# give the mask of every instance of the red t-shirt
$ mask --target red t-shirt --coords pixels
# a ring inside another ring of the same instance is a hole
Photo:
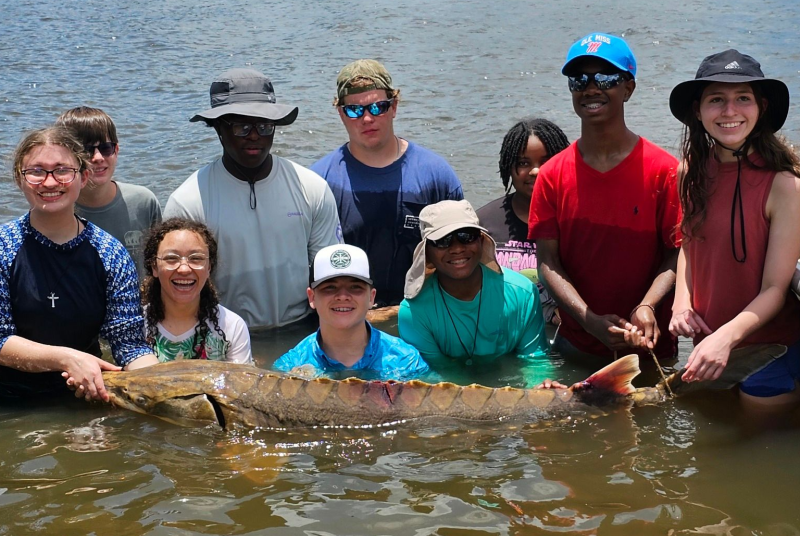
[[[745,226],[746,254],[745,263],[734,260],[731,243],[731,211],[737,175],[737,162],[723,163],[711,159],[708,164],[709,177],[713,177],[709,185],[710,195],[707,200],[705,221],[697,231],[697,239],[685,241],[687,260],[692,282],[692,306],[713,331],[734,318],[760,293],[769,239],[770,223],[766,215],[766,205],[776,172],[754,166],[764,166],[765,162],[760,156],[753,154],[749,157],[753,165],[743,162],[740,184]],[[741,342],[739,346],[761,343],[793,345],[798,339],[798,326],[800,322],[800,302],[787,290],[783,306],[776,316]],[[741,258],[743,252],[738,206],[734,228],[737,255]],[[699,343],[704,337],[701,333],[694,342]]]
[[[632,151],[616,168],[606,172],[599,172],[585,163],[575,142],[542,166],[534,188],[529,219],[529,239],[558,239],[561,263],[576,289],[591,310],[597,314],[615,314],[627,319],[633,309],[642,299],[650,287],[666,251],[678,247],[679,236],[675,228],[680,220],[680,207],[676,183],[678,159],[642,137]],[[614,353],[586,331],[570,315],[562,315],[560,334],[581,351],[610,357]],[[673,357],[676,341],[668,332],[672,301],[668,295],[658,307],[656,316],[661,336],[655,353],[660,357]]]

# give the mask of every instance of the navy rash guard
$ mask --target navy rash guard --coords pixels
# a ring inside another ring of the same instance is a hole
[[[100,228],[81,218],[86,228],[74,239],[64,244],[56,244],[30,226],[30,215],[26,215],[0,227],[0,349],[13,334],[46,345],[65,346],[97,356],[101,355],[98,335],[109,341],[116,364],[123,366],[152,351],[145,341],[135,265],[122,244]],[[62,392],[67,390],[60,372],[30,373],[0,366],[0,395]]]

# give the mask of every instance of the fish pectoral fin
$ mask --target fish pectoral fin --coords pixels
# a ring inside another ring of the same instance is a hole
[[[218,424],[224,428],[225,421],[218,403],[214,398],[205,394],[198,394],[189,396],[169,398],[160,402],[153,407],[150,413],[160,418],[176,424],[187,426],[196,426],[198,422]]]

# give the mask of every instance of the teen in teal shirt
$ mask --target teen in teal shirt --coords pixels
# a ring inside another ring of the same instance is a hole
[[[456,365],[486,366],[500,356],[513,353],[525,360],[522,372],[526,385],[534,385],[552,373],[548,356],[549,346],[544,329],[545,324],[537,289],[529,279],[513,271],[500,268],[495,259],[495,243],[479,224],[473,208],[465,201],[444,201],[425,208],[419,216],[423,239],[415,254],[415,261],[406,279],[406,298],[401,304],[398,318],[400,335],[407,342],[417,348],[422,356],[435,371]]]

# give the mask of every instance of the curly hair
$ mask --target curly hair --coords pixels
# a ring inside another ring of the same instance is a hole
[[[683,119],[684,126],[681,154],[684,166],[684,173],[679,183],[678,190],[683,215],[679,226],[682,233],[687,239],[697,238],[697,234],[705,219],[708,200],[710,193],[710,179],[707,164],[713,156],[715,142],[703,126],[695,111],[708,84],[703,84],[698,89],[693,99],[694,103]],[[759,107],[760,119],[744,142],[765,160],[764,168],[777,172],[786,171],[800,177],[800,159],[789,146],[783,137],[777,136],[764,118],[762,103],[762,92],[758,83],[750,83],[753,89],[755,100]],[[749,158],[744,158],[741,163],[752,168],[757,167]]]
[[[20,188],[23,182],[22,167],[25,157],[37,147],[50,145],[63,147],[69,151],[75,159],[81,172],[87,169],[90,161],[85,152],[83,144],[75,137],[73,133],[64,127],[56,126],[32,131],[26,134],[16,148],[12,156],[14,181]]]
[[[527,146],[530,136],[533,135],[541,141],[545,148],[548,159],[552,157],[569,146],[569,140],[561,129],[551,121],[540,118],[527,118],[518,122],[508,131],[503,140],[500,152],[499,167],[499,172],[507,194],[510,192],[512,184],[510,180],[514,168],[519,157],[524,151]]]
[[[154,345],[157,334],[157,324],[164,320],[165,314],[160,280],[153,274],[160,245],[169,232],[185,230],[197,234],[205,243],[208,249],[209,277],[200,293],[200,302],[192,347],[194,351],[193,359],[201,358],[204,352],[206,339],[209,332],[208,321],[212,324],[216,332],[228,343],[226,336],[219,324],[218,311],[219,300],[217,291],[211,280],[217,264],[217,242],[206,225],[202,223],[182,218],[170,218],[155,226],[149,232],[143,249],[144,264],[146,273],[142,286],[142,299],[145,310],[146,340],[150,345]]]

